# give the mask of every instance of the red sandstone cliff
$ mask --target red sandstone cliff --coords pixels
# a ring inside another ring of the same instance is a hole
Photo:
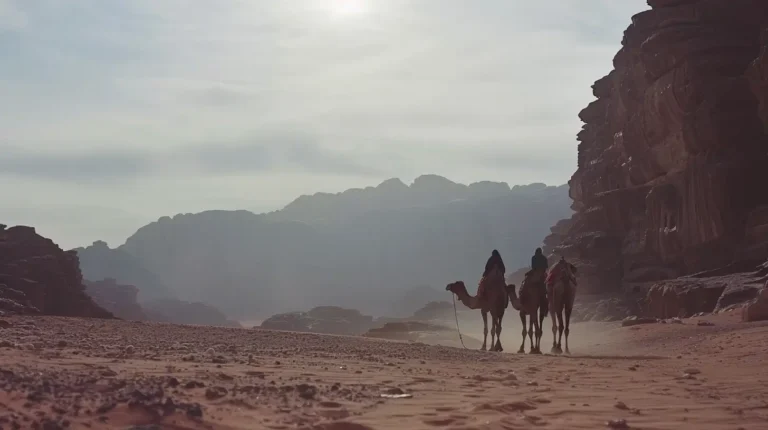
[[[32,227],[18,226],[7,229],[0,223],[0,312],[21,313],[40,313],[49,315],[107,318],[113,318],[111,314],[98,306],[84,291],[77,253],[64,251],[52,241],[37,234]]]
[[[587,293],[617,291],[732,264],[747,266],[768,258],[768,50],[768,0],[649,0],[652,9],[634,16],[614,61],[615,69],[592,86],[596,99],[579,114],[585,124],[578,136],[578,168],[569,182],[575,216],[553,228],[544,248],[573,260],[580,268],[580,288]]]

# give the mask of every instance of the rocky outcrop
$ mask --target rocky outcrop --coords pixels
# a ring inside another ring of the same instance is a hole
[[[640,313],[642,298],[635,295],[622,295],[614,294],[612,295],[600,295],[594,296],[586,295],[577,295],[573,310],[572,317],[572,322],[606,322],[623,320],[628,317]]]
[[[290,331],[346,335],[361,335],[370,329],[373,325],[373,316],[362,315],[359,311],[332,306],[323,306],[314,308],[307,312],[294,312],[275,315],[262,322],[260,328],[264,329]]]
[[[685,318],[701,313],[719,312],[737,307],[757,297],[759,291],[766,280],[765,265],[760,265],[751,272],[728,273],[721,270],[710,271],[656,283],[647,290],[645,315],[656,318],[672,318],[676,317]]]
[[[578,115],[585,124],[578,136],[578,168],[569,182],[575,215],[544,241],[547,249],[571,259],[579,268],[580,291],[593,292],[619,291],[727,265],[739,261],[759,262],[768,255],[768,168],[768,53],[768,38],[761,30],[768,26],[768,2],[757,0],[711,0],[669,1],[648,1],[652,8],[633,17],[614,62],[615,69],[592,86],[596,99]],[[725,286],[718,284],[671,282],[658,285],[652,292],[654,314],[689,313],[694,308],[714,308]],[[675,305],[663,297],[676,297]]]
[[[756,298],[745,306],[742,308],[742,321],[746,322],[763,321],[768,320],[768,281],[765,286],[760,290]]]
[[[143,321],[149,319],[144,311],[138,303],[138,298],[139,290],[135,286],[118,284],[115,279],[108,278],[100,281],[92,281],[84,280],[84,284],[86,288],[86,292],[98,305],[112,313],[116,317],[127,320]]]
[[[165,322],[177,324],[198,325],[229,327],[233,327],[242,328],[239,322],[228,319],[226,315],[214,307],[204,303],[196,302],[190,302],[174,299],[160,299],[142,303],[142,308],[150,321]]]
[[[144,268],[138,259],[121,249],[110,249],[105,241],[97,241],[88,247],[74,249],[78,256],[82,273],[85,279],[94,280],[112,278],[123,284],[136,286],[139,292],[138,301],[146,301],[168,298],[175,298],[175,294],[166,287],[155,274]]]
[[[160,299],[142,302],[138,301],[141,293],[137,287],[130,285],[121,285],[114,279],[109,278],[99,281],[84,281],[87,293],[93,298],[96,303],[119,318],[127,320],[163,322],[177,324],[200,325],[230,327],[242,327],[239,323],[231,320],[219,310],[207,304],[196,302],[188,302],[175,299]]]
[[[85,293],[76,253],[64,251],[51,240],[38,235],[33,227],[18,226],[7,229],[5,225],[0,225],[0,311],[11,313],[39,313],[48,315],[80,317],[113,318],[112,314],[100,307]]]

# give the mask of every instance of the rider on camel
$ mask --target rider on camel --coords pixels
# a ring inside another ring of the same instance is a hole
[[[500,271],[501,279],[504,280],[505,273],[506,269],[502,259],[498,251],[494,249],[491,256],[487,261],[478,289],[477,297],[482,297],[484,294],[486,285],[489,280],[487,278],[490,273],[496,268]]]
[[[526,273],[525,277],[527,278],[532,275],[537,275],[536,279],[542,282],[544,281],[548,267],[548,262],[547,258],[543,254],[541,248],[537,248],[534,254],[531,259],[531,270]]]
[[[482,276],[485,277],[489,274],[494,267],[498,267],[501,272],[502,276],[505,274],[505,267],[502,259],[498,251],[494,249],[491,256],[487,261],[484,272]]]

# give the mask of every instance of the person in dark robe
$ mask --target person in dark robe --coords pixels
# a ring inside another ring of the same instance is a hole
[[[547,276],[548,264],[548,259],[544,256],[541,248],[537,248],[531,259],[531,269],[525,275],[525,279],[530,279],[534,286],[538,286],[539,292],[543,297],[540,299],[546,301],[546,296],[545,281]],[[529,293],[526,291],[521,291],[520,296],[521,296],[520,300],[523,300],[523,295]]]
[[[488,281],[487,276],[492,272],[494,268],[498,268],[501,273],[502,280],[504,279],[505,271],[505,267],[502,259],[498,251],[494,249],[491,256],[487,261],[478,289],[477,296],[480,297],[484,297],[486,285]]]
[[[541,248],[537,248],[534,254],[531,259],[531,267],[532,271],[545,272],[548,268],[548,262],[547,258],[543,254]]]
[[[503,277],[505,274],[505,267],[502,259],[498,251],[494,249],[491,256],[487,261],[484,272],[483,273],[483,277],[485,277],[492,271],[494,267],[498,267]]]
[[[529,278],[530,276],[535,275],[537,280],[543,281],[546,275],[548,268],[548,259],[544,256],[541,248],[537,248],[534,254],[531,259],[531,269],[525,274],[525,278]]]

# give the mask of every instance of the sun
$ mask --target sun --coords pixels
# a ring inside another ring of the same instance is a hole
[[[329,0],[329,9],[335,16],[342,17],[348,17],[361,15],[365,13],[367,9],[366,7],[365,0]]]

